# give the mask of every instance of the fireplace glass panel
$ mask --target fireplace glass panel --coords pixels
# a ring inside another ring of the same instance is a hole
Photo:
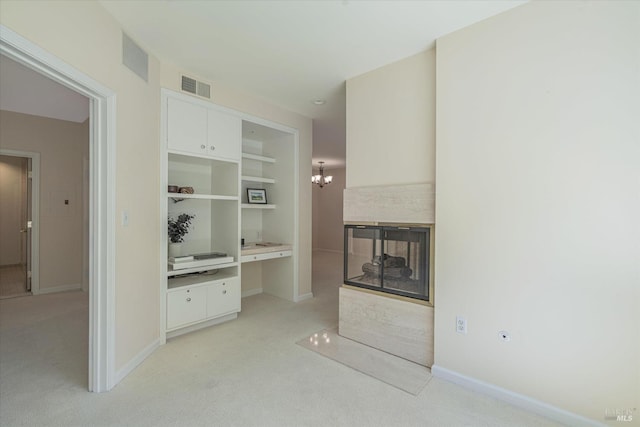
[[[345,230],[345,246],[344,250],[345,264],[345,283],[348,284],[421,299],[428,300],[429,280],[429,241],[430,237],[429,228],[423,227],[406,227],[364,226],[346,225]]]

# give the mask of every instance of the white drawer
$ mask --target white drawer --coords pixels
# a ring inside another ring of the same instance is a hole
[[[283,251],[269,252],[257,254],[248,255],[244,255],[240,258],[242,263],[249,262],[259,261],[278,258],[289,257],[293,254],[291,250],[285,250]]]
[[[167,329],[171,329],[192,323],[200,321],[205,319],[207,315],[207,289],[203,287],[174,290],[167,293]]]
[[[212,318],[240,311],[241,300],[240,283],[239,279],[237,277],[219,281],[207,285],[207,317]]]

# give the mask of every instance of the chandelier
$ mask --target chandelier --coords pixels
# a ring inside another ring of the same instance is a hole
[[[321,188],[331,183],[333,178],[331,175],[325,176],[324,173],[323,161],[320,161],[319,174],[315,175],[313,175],[311,179],[313,184],[318,184]]]

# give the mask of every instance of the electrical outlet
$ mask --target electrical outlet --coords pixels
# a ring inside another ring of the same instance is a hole
[[[467,334],[467,321],[465,317],[461,316],[457,316],[456,319],[456,332],[463,334]]]

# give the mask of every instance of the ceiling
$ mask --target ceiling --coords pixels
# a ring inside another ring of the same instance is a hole
[[[162,61],[171,63],[213,83],[213,92],[217,83],[236,88],[313,119],[313,162],[324,161],[327,169],[343,166],[345,162],[345,80],[434,47],[439,37],[519,5],[526,1],[440,0],[387,1],[383,0],[268,0],[98,0],[136,42]],[[88,99],[3,57],[0,64],[0,108],[72,121],[84,121],[88,115]],[[315,105],[313,100],[326,100],[325,105]]]
[[[89,116],[89,99],[70,89],[10,59],[4,55],[0,55],[0,110],[4,110],[56,119],[83,123]]]
[[[386,1],[344,0],[300,1],[284,0],[233,1],[147,0],[99,0],[101,4],[111,13],[129,35],[161,60],[174,64],[212,82],[214,93],[216,82],[237,88],[314,120],[313,161],[324,160],[328,168],[345,164],[345,80],[433,47],[436,38],[524,3],[520,1],[436,1]],[[312,104],[314,99],[325,99],[326,103],[320,106]]]

